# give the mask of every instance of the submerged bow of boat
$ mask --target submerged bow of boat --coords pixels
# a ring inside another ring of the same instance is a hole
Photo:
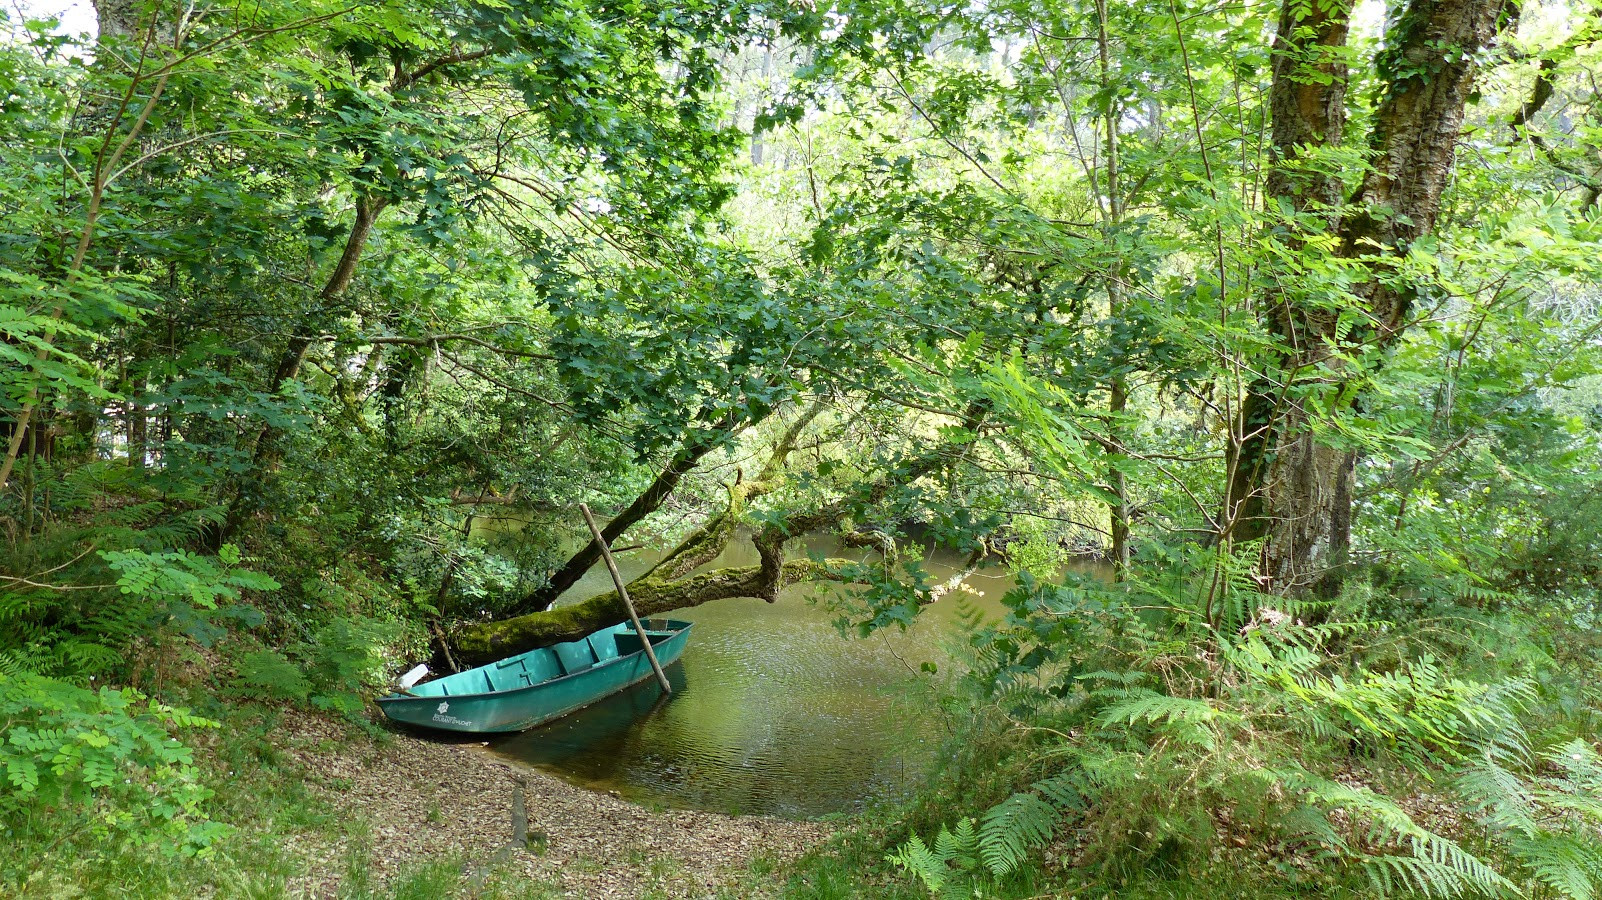
[[[391,720],[428,728],[474,733],[522,731],[577,710],[654,675],[639,635],[628,622],[597,631],[583,639],[539,649],[420,684],[407,691],[378,698],[379,706]],[[657,619],[644,623],[651,645],[664,668],[675,663],[682,654],[692,626],[689,622]]]

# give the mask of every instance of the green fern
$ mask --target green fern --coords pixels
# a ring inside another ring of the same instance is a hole
[[[1079,812],[1087,807],[1086,797],[1088,785],[1082,771],[1075,766],[1033,784],[1032,788],[1062,811]]]
[[[1602,824],[1602,761],[1588,743],[1574,739],[1541,755],[1554,776],[1518,771],[1498,763],[1489,753],[1460,776],[1457,787],[1493,834],[1504,834],[1512,860],[1553,893],[1575,900],[1593,900],[1602,888],[1602,843],[1597,836]]]
[[[1513,856],[1542,884],[1557,895],[1575,900],[1594,900],[1602,883],[1602,849],[1598,848],[1595,834],[1582,838],[1569,834],[1544,833],[1511,841],[1510,849]]]
[[[1200,747],[1213,747],[1217,745],[1216,725],[1236,722],[1240,718],[1237,714],[1223,710],[1204,700],[1164,695],[1144,689],[1123,690],[1115,689],[1098,694],[1113,699],[1095,718],[1095,724],[1104,728],[1133,726],[1140,723],[1163,727],[1164,733],[1185,744]]]
[[[1487,754],[1472,761],[1459,772],[1455,786],[1457,791],[1466,801],[1466,809],[1480,815],[1487,824],[1498,830],[1531,836],[1539,830],[1535,813],[1535,798],[1526,782]]]
[[[887,860],[917,877],[933,896],[945,900],[975,897],[975,879],[984,880],[978,861],[980,838],[971,818],[964,818],[952,829],[942,827],[932,849],[915,833]]]
[[[1054,833],[1059,814],[1054,806],[1032,793],[1016,793],[985,813],[979,833],[979,854],[985,865],[995,877],[1003,877],[1015,871],[1030,852],[1049,843]]]
[[[303,701],[309,696],[312,686],[300,669],[284,656],[272,650],[262,650],[244,654],[237,663],[237,672],[240,683],[254,694],[264,694],[270,698]]]
[[[915,875],[933,895],[939,896],[946,884],[949,874],[949,870],[944,860],[931,851],[919,836],[915,832],[897,851],[888,857],[889,861]]]
[[[1134,686],[1146,682],[1150,677],[1147,673],[1138,671],[1096,671],[1078,675],[1078,680],[1085,682],[1107,682],[1127,686]]]
[[[1165,721],[1175,723],[1205,724],[1220,720],[1232,720],[1239,717],[1221,710],[1204,700],[1170,696],[1142,690],[1110,692],[1119,698],[1103,708],[1096,718],[1097,724],[1105,726],[1143,722],[1158,724]]]
[[[1341,840],[1331,848],[1359,864],[1379,893],[1386,896],[1410,890],[1434,897],[1457,897],[1471,892],[1496,896],[1518,894],[1516,886],[1484,860],[1467,851],[1454,841],[1421,827],[1399,804],[1369,789],[1316,777],[1302,770],[1284,770],[1263,774],[1276,782],[1297,788],[1311,804],[1345,811],[1366,824],[1369,842],[1379,846],[1394,845],[1411,852],[1372,854],[1354,850]]]

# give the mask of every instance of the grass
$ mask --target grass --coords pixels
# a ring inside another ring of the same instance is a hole
[[[928,900],[927,893],[918,888],[904,875],[891,871],[875,838],[864,829],[851,829],[843,832],[829,843],[790,862],[781,862],[769,855],[759,854],[751,859],[741,877],[734,879],[735,884],[723,888],[714,896],[719,900],[854,900],[871,897],[877,900]]]
[[[80,837],[46,853],[42,842],[14,841],[0,865],[0,895],[22,898],[118,896],[134,900],[192,896],[221,896],[251,900],[280,900],[327,887],[306,883],[316,857],[344,848],[330,874],[341,900],[468,900],[545,900],[563,895],[558,883],[529,879],[511,867],[449,854],[416,860],[398,872],[384,873],[374,862],[368,822],[334,807],[312,788],[293,755],[277,744],[285,739],[280,715],[270,708],[240,706],[208,711],[223,721],[199,753],[214,793],[213,818],[238,827],[205,858],[176,858],[147,852],[106,850]],[[933,791],[909,806],[851,820],[833,820],[841,834],[792,862],[759,853],[714,896],[719,900],[928,900],[928,892],[910,876],[885,861],[911,820],[955,819],[964,801],[953,792]],[[1332,883],[1325,872],[1278,871],[1242,851],[1239,858],[1192,859],[1186,866],[1054,871],[1027,868],[987,897],[1005,900],[1050,896],[1138,900],[1219,899],[1247,896],[1278,900],[1312,896],[1341,900],[1366,896],[1365,886]],[[568,864],[572,874],[593,874],[620,863],[645,874],[641,900],[703,895],[706,888],[674,859],[637,846],[610,860],[579,858]],[[425,813],[428,822],[440,822],[445,814],[436,804]],[[336,750],[339,743],[318,739],[307,749]]]
[[[174,897],[205,896],[266,900],[303,896],[317,856],[345,843],[346,850],[337,867],[340,899],[347,900],[470,898],[477,900],[545,900],[561,895],[556,884],[530,879],[503,866],[486,868],[451,855],[419,860],[391,877],[380,876],[371,855],[368,823],[332,806],[308,786],[309,776],[279,744],[284,736],[280,712],[267,706],[213,704],[204,712],[223,724],[198,742],[196,760],[213,795],[208,806],[213,820],[234,826],[204,857],[181,857],[149,849],[106,847],[82,827],[61,840],[62,821],[23,822],[21,832],[0,835],[9,842],[0,859],[0,897],[17,898],[117,897],[132,900],[169,900]],[[322,739],[309,746],[324,753],[339,749],[338,742]],[[437,808],[429,811],[430,822],[444,818]]]
[[[393,877],[376,886],[372,883],[370,863],[358,863],[361,868],[347,872],[339,894],[340,900],[552,900],[562,896],[560,885],[542,880],[530,880],[507,865],[484,867],[457,855],[447,855],[411,864]]]

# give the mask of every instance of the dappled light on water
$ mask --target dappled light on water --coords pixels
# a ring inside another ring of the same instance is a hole
[[[961,639],[955,593],[924,611],[909,630],[889,629],[864,639],[841,635],[827,601],[830,588],[802,584],[788,589],[775,604],[744,598],[719,601],[672,614],[696,624],[682,663],[669,671],[675,694],[663,703],[659,686],[648,682],[549,725],[497,741],[494,750],[555,772],[580,784],[614,791],[639,803],[794,817],[853,811],[909,793],[927,773],[944,732],[941,716],[924,694],[928,676],[918,674],[923,661],[948,669],[951,643]],[[968,584],[984,596],[963,592],[966,599],[994,619],[1001,611],[999,599],[1013,584],[1003,569],[990,569],[969,575]],[[932,578],[942,581],[961,570],[963,559],[937,550],[924,563]],[[755,555],[748,543],[736,541],[713,566],[755,564]],[[605,572],[593,571],[569,595],[577,600],[606,589]],[[826,538],[808,541],[807,551],[845,555]],[[631,558],[624,577],[642,573],[653,560]]]

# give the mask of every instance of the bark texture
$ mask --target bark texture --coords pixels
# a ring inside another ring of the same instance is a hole
[[[1284,290],[1269,294],[1264,310],[1286,349],[1278,371],[1254,383],[1244,401],[1229,456],[1231,474],[1224,518],[1229,538],[1265,539],[1260,571],[1281,594],[1337,590],[1348,551],[1355,455],[1322,439],[1311,400],[1338,409],[1350,407],[1349,378],[1337,349],[1356,355],[1385,352],[1406,329],[1413,293],[1387,274],[1414,241],[1434,229],[1480,60],[1515,14],[1507,0],[1412,0],[1391,27],[1377,62],[1382,87],[1368,143],[1371,168],[1341,214],[1338,175],[1309,172],[1296,163],[1319,149],[1338,146],[1345,125],[1346,71],[1342,58],[1351,14],[1346,5],[1286,1],[1280,18],[1270,99],[1275,163],[1268,180],[1268,196],[1301,218],[1285,240],[1299,248],[1303,229],[1320,229],[1338,236],[1340,256],[1364,262],[1368,277],[1353,289],[1366,323],[1346,335],[1337,333],[1338,310]]]
[[[324,304],[342,297],[349,288],[380,214],[388,204],[382,199],[360,197],[355,204],[355,217],[340,258],[317,298]],[[296,378],[315,336],[310,334],[295,334],[290,337],[279,359],[268,387],[270,393],[276,394],[286,384]]]
[[[1517,9],[1505,0],[1415,0],[1396,24],[1380,63],[1387,87],[1378,109],[1370,141],[1373,166],[1354,199],[1357,209],[1342,222],[1341,232],[1343,256],[1376,259],[1376,271],[1385,267],[1377,258],[1399,256],[1418,238],[1432,231],[1439,213],[1441,196],[1455,164],[1455,152],[1482,54],[1494,45],[1500,30],[1511,22]],[[1375,278],[1357,291],[1366,300],[1381,342],[1387,344],[1401,334],[1413,299],[1411,293],[1389,280]]]
[[[97,34],[99,39],[132,37],[140,33],[140,22],[143,5],[139,0],[95,0],[93,6],[95,10],[97,23]]]
[[[1261,569],[1276,585],[1293,590],[1303,588],[1328,551],[1328,524],[1332,514],[1338,453],[1313,439],[1310,417],[1287,382],[1327,364],[1336,320],[1334,312],[1313,307],[1289,287],[1265,294],[1266,318],[1286,349],[1276,377],[1260,377],[1249,387],[1228,453],[1229,489],[1223,517],[1232,538],[1247,541],[1268,537]],[[1302,228],[1330,231],[1338,227],[1342,185],[1339,173],[1311,159],[1320,151],[1341,146],[1344,137],[1349,72],[1344,60],[1352,9],[1339,3],[1304,4],[1288,0],[1283,4],[1274,43],[1270,100],[1273,163],[1267,179],[1267,197],[1302,226],[1288,228],[1284,240],[1294,250],[1306,245]]]

